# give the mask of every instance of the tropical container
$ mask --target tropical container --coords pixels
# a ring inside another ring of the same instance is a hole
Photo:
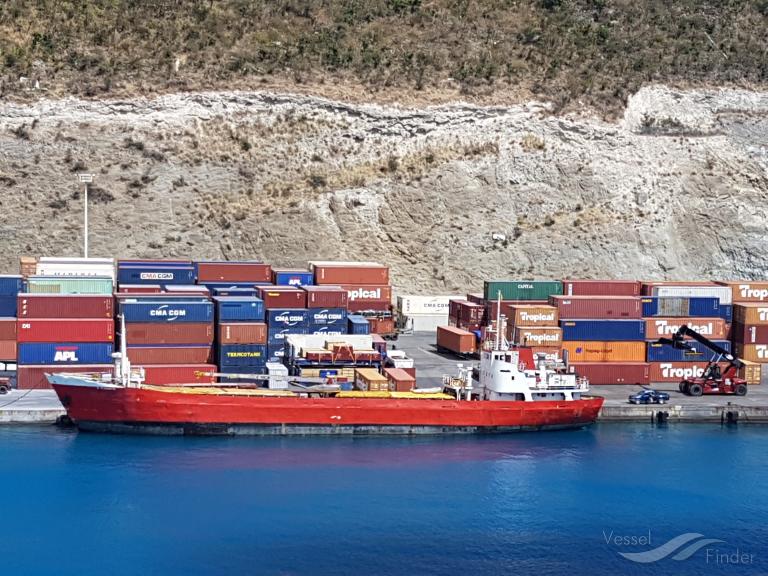
[[[213,361],[213,348],[209,345],[198,345],[180,344],[160,345],[149,345],[128,346],[128,355],[133,365],[139,366],[161,364],[206,364]]]
[[[27,278],[27,292],[32,293],[67,294],[92,294],[111,295],[113,292],[113,283],[111,278],[107,277],[53,277],[31,276]]]
[[[218,342],[221,344],[267,344],[267,323],[238,322],[225,322],[218,325]]]
[[[650,368],[650,383],[678,383],[685,379],[701,377],[708,364],[708,359],[701,361],[653,362],[649,364]],[[721,370],[726,369],[727,363],[719,363]]]
[[[484,282],[484,296],[486,300],[497,300],[500,292],[501,296],[501,300],[546,300],[553,295],[562,295],[562,281],[535,281],[513,280],[506,281],[497,280]]]
[[[145,379],[145,383],[149,385],[199,384],[215,383],[217,376],[209,375],[218,372],[216,365],[212,364],[194,364],[190,365],[174,364],[165,364],[163,365],[144,365]]]
[[[263,366],[266,362],[268,357],[267,352],[267,346],[264,344],[223,344],[218,347],[218,352],[217,356],[219,365],[223,367],[240,366]]]
[[[454,327],[448,326],[442,326],[437,328],[437,346],[438,350],[442,349],[459,354],[472,354],[476,352],[476,336],[471,332]]]
[[[628,296],[552,296],[549,303],[558,309],[560,319],[638,319],[642,317],[642,303],[640,297]]]
[[[735,281],[733,282],[720,282],[718,283],[729,287],[732,292],[732,303],[755,302],[768,302],[768,281]]]
[[[560,325],[563,330],[563,341],[620,341],[645,340],[645,320],[579,320],[561,320]]]
[[[735,343],[734,347],[736,356],[743,360],[758,363],[768,363],[768,343],[760,344],[751,344]]]
[[[366,335],[370,333],[370,325],[365,317],[351,314],[347,316],[348,326],[348,333],[353,334]]]
[[[314,275],[313,272],[304,270],[282,269],[278,269],[272,268],[272,281],[274,285],[289,286],[307,286],[313,284]]]
[[[212,322],[126,322],[127,345],[165,344],[186,344],[209,345],[213,342],[214,330]]]
[[[514,326],[525,326],[530,327],[535,326],[539,327],[550,326],[555,327],[559,326],[559,313],[557,307],[546,305],[538,305],[534,306],[526,305],[511,305],[507,311],[503,311],[507,316],[509,325]],[[490,320],[495,320],[495,316],[491,316]]]
[[[682,325],[686,325],[692,330],[710,339],[722,340],[728,338],[728,326],[723,318],[664,318],[659,317],[646,320],[646,339],[651,340],[655,340],[663,337],[668,338],[675,334]]]
[[[36,319],[18,319],[17,324],[17,342],[114,342],[114,321],[110,319],[64,319],[56,318]]]
[[[633,280],[562,280],[563,290],[562,294],[568,296],[639,296],[641,293],[641,282]]]
[[[66,295],[34,294],[21,294],[18,296],[17,311],[18,317],[23,318],[114,318],[114,300],[112,296],[102,295]]]
[[[19,365],[17,368],[17,388],[26,390],[31,389],[52,389],[45,375],[47,374],[63,371],[62,365]],[[63,370],[69,373],[92,373],[111,377],[113,370],[113,365],[111,364],[73,365],[69,365]]]
[[[648,318],[660,316],[663,317],[721,317],[721,305],[718,297],[649,297],[647,296],[642,298],[643,311],[642,316]]]
[[[341,284],[339,286],[348,292],[348,303],[363,302],[376,302],[385,301],[390,305],[392,300],[392,293],[390,285],[355,285]]]
[[[764,325],[745,325],[738,322],[733,322],[731,332],[733,341],[748,344],[768,343],[768,324]]]
[[[509,329],[512,343],[524,346],[554,346],[559,347],[562,343],[562,329],[557,327],[535,327],[516,326]]]
[[[156,300],[151,301],[140,300],[138,301],[120,301],[118,305],[119,312],[124,315],[126,323],[134,322],[145,323],[165,323],[169,322],[180,323],[204,323],[213,321],[213,304],[208,301]]]
[[[738,323],[746,325],[768,325],[768,304],[742,303],[733,305],[733,320]]]
[[[198,283],[219,282],[238,282],[271,283],[272,279],[272,269],[270,265],[260,262],[247,261],[239,262],[221,262],[210,261],[206,262],[195,262]]]
[[[216,306],[216,316],[218,322],[230,322],[234,321],[255,322],[263,322],[265,318],[264,304],[262,300],[254,297],[224,296],[214,297],[214,302]]]
[[[647,385],[650,381],[650,365],[645,362],[571,362],[568,367],[570,372],[582,377],[587,377],[591,385],[609,385],[613,384],[628,385]]]
[[[18,348],[18,360],[19,364],[48,365],[91,364],[107,364],[113,361],[114,347],[112,343],[44,343],[35,342],[31,343],[19,343]]]
[[[715,354],[710,350],[697,341],[693,340],[687,343],[693,348],[692,350],[678,349],[668,345],[651,342],[648,343],[647,350],[647,361],[652,362],[708,362]],[[726,350],[731,351],[731,342],[726,340],[719,340],[714,342]]]
[[[569,362],[646,362],[646,342],[636,341],[563,341],[562,346],[563,351],[567,353]]]

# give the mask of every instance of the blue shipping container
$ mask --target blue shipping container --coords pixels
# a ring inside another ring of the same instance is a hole
[[[194,284],[196,279],[194,267],[190,266],[177,266],[154,264],[132,264],[118,265],[118,271],[117,278],[118,284]]]
[[[283,342],[278,344],[274,344],[268,345],[268,357],[271,359],[276,359],[281,362],[286,356],[285,345]]]
[[[261,375],[267,374],[266,366],[262,365],[236,366],[219,367],[219,372],[226,374],[238,374]],[[219,377],[219,382],[234,384],[244,384],[249,383],[264,386],[266,382],[265,380],[256,380],[252,378],[236,378],[224,376]]]
[[[212,288],[209,288],[214,296],[229,296],[252,297],[258,296],[257,289],[253,286],[230,286],[224,287],[216,286]]]
[[[641,320],[564,320],[560,322],[563,332],[563,341],[645,341],[645,322]]]
[[[728,323],[732,323],[733,311],[733,305],[729,304],[728,305],[720,304],[720,312],[718,316],[724,319]]]
[[[362,316],[356,315],[349,315],[347,319],[348,321],[348,333],[356,335],[366,335],[370,333],[370,325],[366,318]]]
[[[293,326],[295,327],[281,328],[268,328],[268,345],[283,345],[284,342],[287,336],[293,334],[304,335],[308,333],[306,326]]]
[[[642,297],[643,317],[649,318],[654,317],[719,317],[723,309],[718,297]]]
[[[222,367],[243,366],[263,366],[267,360],[267,346],[262,344],[230,344],[226,345],[220,345],[217,350],[218,365]]]
[[[0,295],[0,317],[17,317],[17,296],[4,295]]]
[[[23,291],[23,278],[19,275],[0,275],[0,296],[14,296]]]
[[[313,335],[325,335],[336,336],[345,335],[346,331],[342,330],[340,326],[319,326],[311,324],[310,323],[307,333]]]
[[[119,310],[125,317],[125,322],[154,322],[158,323],[169,322],[183,322],[192,323],[213,322],[213,304],[208,301],[189,301],[173,299],[175,300],[137,301],[124,301],[119,303]]]
[[[270,330],[281,328],[308,328],[309,312],[307,309],[271,309],[267,311],[267,323]]]
[[[218,322],[239,321],[247,322],[250,321],[255,321],[259,322],[264,321],[264,304],[262,300],[258,298],[246,296],[218,296],[213,299],[216,303],[217,316]]]
[[[327,309],[309,309],[308,322],[311,327],[321,327],[326,326],[331,327],[335,327],[345,333],[347,328],[347,310],[343,308],[331,308]]]
[[[649,342],[647,346],[647,361],[652,362],[685,362],[689,361],[706,362],[710,360],[715,354],[697,341],[685,341],[692,345],[695,350],[681,350],[668,345],[660,344],[653,342]],[[714,342],[729,351],[731,350],[731,345],[730,341],[719,340]]]
[[[306,286],[313,285],[313,272],[296,270],[298,271],[274,271],[274,281],[275,285],[292,286]]]
[[[114,348],[111,343],[19,343],[18,348],[18,363],[24,365],[80,364],[109,364],[113,362],[112,355]]]

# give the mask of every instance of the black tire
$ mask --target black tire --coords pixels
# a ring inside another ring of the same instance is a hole
[[[4,385],[0,385],[0,395],[4,395],[10,392],[10,388],[8,386]]]
[[[684,390],[686,383],[683,381],[682,380],[679,384],[679,390],[681,393],[685,393],[685,390]]]
[[[745,384],[737,384],[734,389],[735,394],[738,396],[745,396],[747,393],[747,385]]]
[[[693,383],[688,386],[688,394],[692,396],[697,397],[701,396],[703,393],[703,387],[699,384]]]

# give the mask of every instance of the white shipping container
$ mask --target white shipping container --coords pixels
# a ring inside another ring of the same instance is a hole
[[[422,315],[404,316],[400,316],[399,326],[405,331],[422,332],[436,332],[438,326],[446,326],[450,323],[448,314],[436,314],[430,315],[420,314]]]
[[[269,377],[268,387],[271,389],[288,389],[288,383],[289,375],[287,366],[277,362],[267,362],[266,366]]]
[[[397,310],[401,316],[427,315],[444,314],[447,316],[449,309],[449,300],[466,300],[466,296],[427,296],[403,295],[397,297]]]
[[[662,297],[715,297],[719,298],[721,304],[727,305],[732,304],[732,289],[728,286],[657,286],[652,288],[652,295]]]
[[[116,276],[115,262],[113,259],[97,258],[65,258],[41,257],[36,264],[36,275],[43,276],[68,277],[107,277],[111,278],[114,284]]]

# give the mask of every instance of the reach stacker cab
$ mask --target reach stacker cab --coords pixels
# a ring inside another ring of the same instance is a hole
[[[701,377],[687,378],[679,383],[679,388],[682,393],[692,396],[700,396],[704,394],[731,394],[741,396],[747,395],[747,384],[745,380],[737,376],[737,370],[743,366],[742,361],[730,352],[683,324],[671,338],[659,338],[658,343],[668,345],[677,349],[688,350],[696,350],[685,338],[688,337],[698,342],[713,352],[713,356],[707,365]],[[718,364],[723,361],[727,361],[728,365],[722,370]]]

